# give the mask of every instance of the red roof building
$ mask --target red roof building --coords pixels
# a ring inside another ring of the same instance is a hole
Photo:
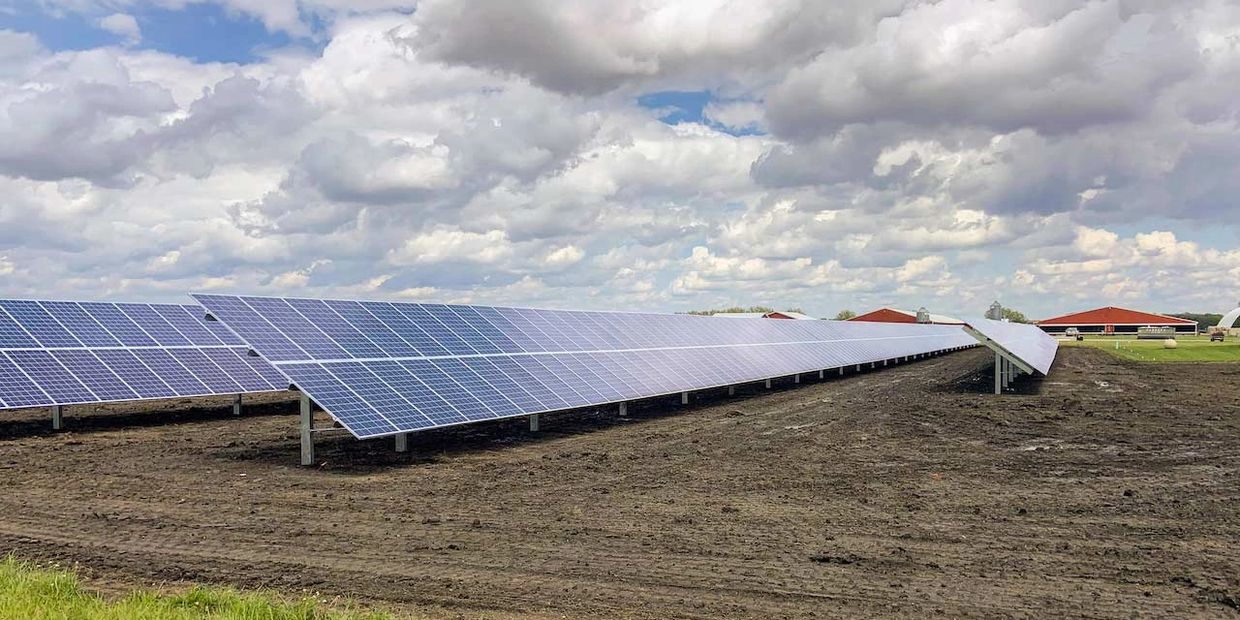
[[[1153,326],[1165,326],[1174,328],[1179,333],[1196,333],[1198,326],[1197,322],[1190,320],[1153,313],[1114,307],[1105,307],[1066,315],[1035,322],[1039,327],[1048,333],[1061,333],[1073,326],[1083,333],[1136,333],[1140,327]]]
[[[847,320],[854,321],[896,323],[917,323],[917,312],[884,307],[859,315]],[[949,316],[933,314],[929,314],[929,324],[961,325],[965,322]]]

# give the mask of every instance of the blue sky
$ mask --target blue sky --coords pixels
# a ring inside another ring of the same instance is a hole
[[[265,52],[295,46],[315,50],[319,45],[313,36],[291,36],[286,32],[270,31],[255,17],[212,3],[193,3],[178,9],[169,9],[156,6],[143,6],[129,14],[136,19],[142,31],[142,39],[131,46],[136,49],[154,50],[202,62],[249,63],[260,61]],[[62,11],[49,12],[33,5],[27,5],[8,15],[0,14],[0,27],[35,34],[45,46],[54,51],[86,49],[127,44],[126,39],[99,26],[99,20],[113,13],[105,11],[80,12]]]
[[[176,300],[189,290],[664,310],[755,304],[801,307],[820,316],[886,305],[972,315],[997,298],[1036,317],[1105,304],[1160,310],[1222,311],[1240,297],[1240,237],[1231,205],[1240,191],[1240,89],[1225,71],[1240,55],[1229,37],[1240,18],[1223,4],[1205,3],[1195,11],[1169,5],[1122,13],[1103,0],[1060,6],[1005,0],[979,8],[964,0],[908,5],[880,16],[865,6],[756,6],[513,1],[501,5],[399,0],[202,1],[45,0],[0,8],[0,189],[0,270],[9,296]]]

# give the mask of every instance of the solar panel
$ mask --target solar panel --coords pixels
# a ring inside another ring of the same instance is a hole
[[[250,356],[244,343],[224,326],[204,320],[204,309],[190,305],[18,300],[0,299],[0,409],[274,391],[288,389],[287,378],[264,360]]]
[[[195,299],[278,369],[356,437],[365,438],[591,405],[598,405],[974,346],[974,341],[955,326],[757,319],[727,320],[687,315],[551,310],[479,306],[276,298],[195,294]]]
[[[968,320],[966,330],[980,342],[1008,358],[1024,371],[1031,374],[1036,371],[1044,376],[1048,374],[1056,355],[1059,341],[1035,325],[1000,321],[983,318]]]

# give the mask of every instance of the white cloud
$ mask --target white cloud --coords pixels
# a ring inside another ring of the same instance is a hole
[[[136,18],[131,15],[123,13],[114,13],[105,17],[101,18],[98,22],[99,27],[105,30],[121,37],[128,44],[135,44],[141,41],[142,36],[141,29]]]
[[[511,255],[513,250],[505,232],[498,230],[493,230],[482,233],[475,233],[457,230],[440,229],[418,235],[410,239],[390,257],[395,264],[417,264],[453,262],[495,263]]]
[[[816,315],[885,304],[975,315],[997,297],[1035,314],[1116,298],[1162,310],[1203,309],[1234,300],[1236,290],[1205,283],[1240,279],[1235,226],[1224,211],[1240,190],[1240,45],[1240,9],[1215,0],[1182,4],[979,2],[630,2],[591,6],[554,0],[423,4],[412,16],[385,12],[405,2],[223,1],[228,10],[260,19],[270,30],[324,37],[320,51],[274,49],[250,64],[199,62],[133,46],[52,52],[28,34],[0,31],[0,252],[10,293],[173,299],[191,289],[661,309],[757,303],[804,307]],[[664,124],[635,102],[641,94],[663,91],[712,91],[701,123]],[[100,19],[117,11],[143,18],[142,4],[75,0],[54,5]]]
[[[563,268],[580,262],[585,257],[585,252],[581,249],[573,245],[569,245],[552,250],[546,255],[542,263],[549,268]]]

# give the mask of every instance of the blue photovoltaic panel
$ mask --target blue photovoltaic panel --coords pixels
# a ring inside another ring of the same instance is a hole
[[[203,310],[198,307],[189,306],[152,304],[151,308],[158,314],[173,328],[193,345],[212,346],[229,343],[221,340],[218,336],[218,332],[227,331],[217,328],[212,328],[209,323],[203,320]]]
[[[432,304],[194,295],[197,301],[267,359],[357,437],[369,437],[635,399],[973,346],[975,341],[956,326],[763,319],[740,320],[681,315],[569,311]]]
[[[72,336],[66,328],[61,324],[37,302],[21,300],[0,300],[0,308],[7,312],[10,317],[21,325],[25,331],[34,337],[39,345],[46,348],[55,347],[83,347],[82,343]]]
[[[1057,353],[1058,340],[1051,336],[1035,325],[1008,322],[982,318],[967,320],[967,325],[976,339],[983,344],[1015,358],[1044,376],[1048,374]]]
[[[191,305],[19,300],[0,300],[0,409],[208,395],[275,391],[289,388],[285,375],[261,358],[251,356],[241,340],[221,324],[206,321],[203,308]]]
[[[141,327],[131,318],[130,313],[122,309],[118,304],[91,302],[84,302],[80,304],[83,309],[102,325],[125,347],[142,347],[159,346],[160,342],[156,340],[156,335]],[[135,312],[144,306],[136,303]]]

